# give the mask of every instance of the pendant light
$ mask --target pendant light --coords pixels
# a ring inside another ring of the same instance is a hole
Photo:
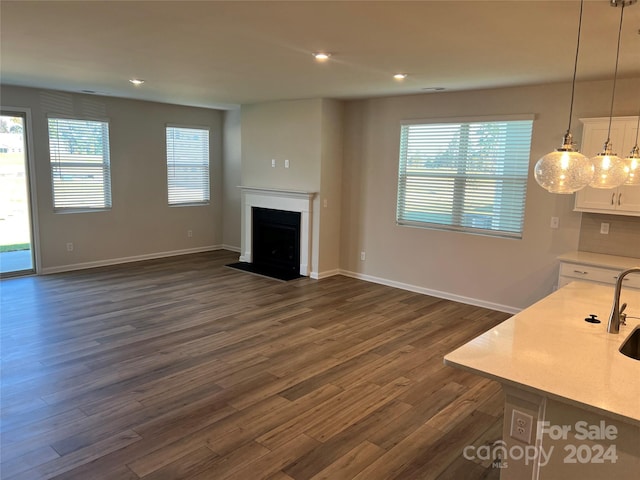
[[[621,11],[619,27],[617,47],[611,103],[610,116],[607,138],[604,144],[603,151],[591,159],[594,167],[594,175],[588,186],[595,188],[609,189],[618,187],[626,181],[628,175],[628,171],[625,167],[625,162],[612,151],[612,145],[610,140],[610,136],[613,112],[618,66],[621,34],[625,7],[634,3],[638,0],[610,0],[610,5],[614,7],[621,6]]]
[[[534,167],[534,176],[539,185],[551,193],[564,194],[571,194],[587,186],[592,179],[594,170],[591,161],[575,149],[571,132],[571,125],[575,88],[577,67],[584,0],[581,0],[574,67],[569,115],[568,127],[563,139],[562,147],[541,157]]]
[[[640,131],[640,113],[639,111],[638,122],[636,133],[635,145],[632,149],[628,157],[625,158],[624,161],[628,170],[628,176],[624,184],[625,185],[640,186],[640,149],[638,145],[638,135]]]

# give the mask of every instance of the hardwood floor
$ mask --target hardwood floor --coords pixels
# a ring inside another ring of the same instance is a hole
[[[461,453],[464,446],[486,444],[501,438],[503,395],[498,384],[443,365],[442,355],[504,320],[510,315],[339,276],[316,281],[306,278],[284,283],[223,267],[237,259],[237,254],[221,251],[48,276],[7,279],[0,282],[2,370],[1,476],[3,480],[32,479],[273,479],[497,479],[500,471],[486,462],[466,460]]]

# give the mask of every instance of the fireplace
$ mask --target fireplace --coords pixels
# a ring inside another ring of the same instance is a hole
[[[242,186],[241,231],[241,249],[240,262],[252,264],[256,261],[254,249],[258,246],[254,242],[253,227],[254,209],[260,209],[282,211],[289,213],[295,213],[299,215],[298,240],[298,268],[295,272],[303,276],[314,275],[311,270],[312,242],[312,202],[316,194],[312,192],[285,190]]]
[[[258,270],[268,271],[273,270],[275,274],[299,276],[300,264],[300,234],[301,216],[300,212],[295,212],[256,207],[252,207],[252,239],[253,265]]]

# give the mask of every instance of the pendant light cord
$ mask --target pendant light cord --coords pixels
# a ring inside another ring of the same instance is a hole
[[[614,78],[612,96],[611,106],[610,113],[610,119],[607,137],[607,142],[610,142],[610,135],[612,123],[612,119],[613,113],[616,84],[618,67],[620,46],[621,39],[621,35],[625,5],[624,1],[621,5],[621,11],[619,29],[618,37],[616,58],[614,74]]]
[[[637,148],[638,144],[638,138],[640,131],[640,111],[638,114],[638,118],[636,132],[635,145]]]
[[[580,42],[581,32],[582,19],[584,0],[581,0],[580,4],[580,8],[578,30],[576,49],[573,74],[572,87],[570,106],[569,114],[569,118],[567,131],[567,135],[570,134],[572,120],[572,116],[574,101],[575,88],[578,58]]]

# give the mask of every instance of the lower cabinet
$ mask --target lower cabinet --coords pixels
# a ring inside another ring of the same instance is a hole
[[[573,281],[578,280],[601,284],[614,285],[619,273],[625,269],[621,268],[611,268],[599,267],[577,263],[561,261],[560,266],[558,284],[559,288]],[[623,280],[625,288],[629,288],[640,289],[640,274],[630,274]],[[640,264],[640,258],[637,263]]]

